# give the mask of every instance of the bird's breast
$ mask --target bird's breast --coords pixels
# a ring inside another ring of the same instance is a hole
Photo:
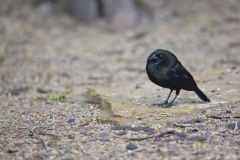
[[[159,67],[152,65],[147,65],[146,69],[147,73],[148,76],[151,81],[156,84],[163,87],[166,87],[168,78],[166,73],[166,69],[162,68],[164,67]]]

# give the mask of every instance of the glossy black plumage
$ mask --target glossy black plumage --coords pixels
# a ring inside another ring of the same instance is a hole
[[[169,88],[170,89],[170,93],[167,99],[163,104],[167,104],[171,105],[175,100],[179,94],[181,89],[183,89],[189,91],[194,91],[202,100],[206,102],[210,102],[210,101],[206,95],[199,89],[192,75],[185,69],[181,63],[174,54],[166,50],[158,49],[153,52],[152,52],[148,58],[146,67],[146,71],[149,78],[155,84],[165,88]],[[177,91],[176,92],[176,95],[173,100],[169,103],[168,104],[168,100],[173,90]]]

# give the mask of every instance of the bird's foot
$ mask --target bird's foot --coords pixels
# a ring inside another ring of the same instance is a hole
[[[155,106],[162,106],[168,104],[165,100],[164,102],[160,103],[155,103],[151,105]]]
[[[173,103],[169,103],[166,101],[165,101],[161,103],[154,103],[153,106],[157,106],[163,108],[169,108],[173,106]]]

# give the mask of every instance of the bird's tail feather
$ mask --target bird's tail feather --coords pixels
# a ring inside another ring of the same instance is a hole
[[[202,100],[206,102],[210,102],[210,99],[197,87],[195,90],[195,92]]]

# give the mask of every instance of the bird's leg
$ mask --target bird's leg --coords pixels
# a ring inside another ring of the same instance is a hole
[[[156,106],[160,106],[163,105],[168,104],[168,101],[170,97],[173,90],[171,89],[169,94],[166,100],[159,104],[159,103],[152,104],[155,106],[156,104]]]
[[[172,101],[168,104],[170,108],[171,105],[172,107],[172,105],[179,94],[180,92],[180,90],[176,90],[176,94]]]
[[[168,104],[168,101],[170,97],[173,90],[171,89],[169,94],[167,98],[162,104]]]

